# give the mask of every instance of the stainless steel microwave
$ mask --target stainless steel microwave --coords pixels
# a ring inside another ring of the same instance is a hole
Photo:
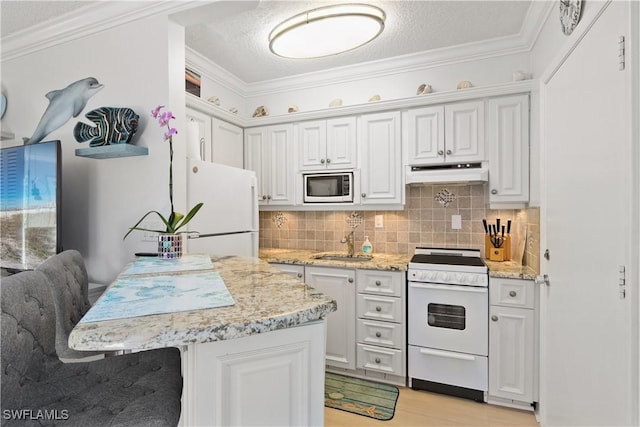
[[[329,173],[303,174],[303,185],[304,191],[303,202],[308,203],[346,203],[353,202],[353,172],[333,172]]]

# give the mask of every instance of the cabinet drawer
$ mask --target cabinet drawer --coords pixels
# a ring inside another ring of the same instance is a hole
[[[357,317],[362,318],[387,321],[399,323],[402,321],[402,315],[401,298],[385,297],[363,294],[357,294]]]
[[[534,286],[533,282],[528,280],[496,278],[490,278],[489,291],[490,304],[495,305],[508,306],[533,309],[535,305]]]
[[[403,376],[404,372],[403,368],[404,352],[400,350],[357,344],[357,368],[372,370],[380,372]]]
[[[403,273],[398,272],[371,270],[357,270],[356,276],[357,290],[358,292],[381,295],[401,297],[402,293],[402,277]]]
[[[357,341],[364,344],[376,345],[399,349],[404,347],[402,337],[403,328],[401,324],[362,319],[358,319],[357,324]]]

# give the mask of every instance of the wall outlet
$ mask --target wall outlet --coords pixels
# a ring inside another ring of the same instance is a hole
[[[154,243],[158,241],[158,233],[149,231],[139,231],[141,234],[141,242],[152,242]],[[160,229],[164,228],[164,224],[157,222],[153,221],[147,222],[145,221],[139,225],[140,228],[153,229]]]
[[[375,215],[375,228],[382,228],[384,227],[383,222],[383,215]]]
[[[461,229],[462,228],[461,215],[452,215],[451,220],[451,225],[452,229],[457,230]]]

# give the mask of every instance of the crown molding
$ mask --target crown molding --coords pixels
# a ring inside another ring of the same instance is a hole
[[[200,2],[191,0],[182,2],[163,0],[155,2],[139,1],[130,2],[116,1],[112,2],[106,1],[91,4],[74,10],[51,20],[46,22],[46,26],[36,27],[30,27],[3,38],[2,37],[0,59],[4,61],[10,60],[112,28],[137,20],[160,14],[166,15],[192,8]]]
[[[208,58],[189,47],[185,48],[185,63],[186,67],[192,69],[197,72],[202,76],[214,82],[223,86],[237,95],[245,99],[247,98],[247,84],[243,81]]]

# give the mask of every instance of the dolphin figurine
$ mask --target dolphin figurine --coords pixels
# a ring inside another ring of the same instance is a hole
[[[104,87],[95,78],[89,77],[75,82],[63,89],[51,91],[45,95],[49,100],[49,104],[38,124],[32,138],[23,138],[25,145],[38,143],[44,139],[49,134],[63,125],[73,117],[77,117],[85,107],[90,98]]]

